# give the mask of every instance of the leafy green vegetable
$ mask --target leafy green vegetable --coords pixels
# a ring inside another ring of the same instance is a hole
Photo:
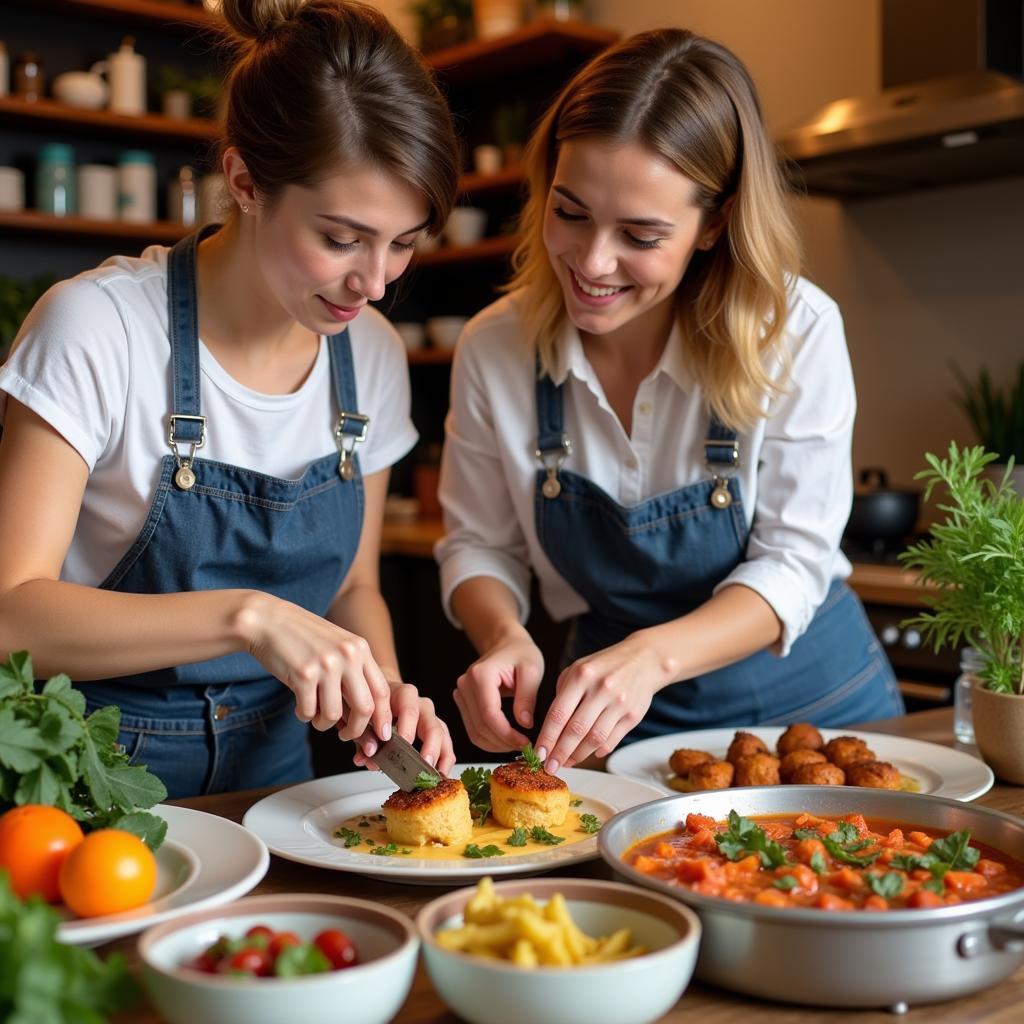
[[[728,828],[726,832],[716,835],[715,840],[721,853],[730,860],[736,861],[751,854],[758,854],[764,867],[778,867],[788,862],[785,850],[779,843],[769,840],[764,830],[748,819],[741,816],[734,810],[730,810],[728,817]]]
[[[835,860],[858,867],[867,867],[874,863],[880,855],[880,850],[871,853],[858,856],[856,852],[870,845],[870,841],[860,841],[844,846],[840,838],[841,833],[837,831],[822,839],[826,849]]]
[[[414,782],[414,789],[418,791],[429,790],[437,787],[441,780],[440,775],[429,773],[425,771],[421,771],[417,776]]]
[[[545,845],[556,845],[565,841],[565,837],[560,837],[552,834],[545,828],[541,826],[535,826],[530,829],[530,837],[534,842]]]
[[[774,887],[783,891],[789,891],[797,887],[799,883],[796,877],[791,874],[787,874],[775,879],[773,883]]]
[[[490,788],[491,770],[481,768],[467,768],[461,774],[460,778],[469,795],[470,808],[475,824],[484,825],[491,810],[491,801]]]
[[[951,870],[973,870],[980,857],[980,852],[977,848],[969,846],[970,834],[969,830],[960,830],[941,839],[936,839],[923,855],[905,854],[894,856],[889,866],[909,873],[918,869],[929,870],[933,877],[922,884],[922,888],[941,895],[945,890],[944,875]]]
[[[823,855],[820,851],[815,851],[810,858],[809,865],[813,871],[820,876],[826,873],[828,869],[827,864]]]
[[[583,802],[582,798],[575,798],[570,800],[569,806],[574,808],[581,806]]]
[[[274,975],[282,977],[293,977],[312,974],[325,973],[331,970],[331,964],[317,946],[312,943],[302,943],[297,945],[284,946],[278,954],[274,963]]]
[[[543,767],[543,762],[536,754],[531,743],[527,742],[523,748],[521,754],[522,759],[525,761],[531,771],[535,773],[540,771]]]
[[[504,855],[504,852],[494,844],[490,844],[482,848],[475,844],[471,843],[466,846],[462,855],[467,858],[478,859]]]
[[[805,829],[795,829],[793,833],[794,838],[799,840],[816,839],[821,840],[821,835],[817,830],[804,828]]]
[[[351,848],[360,845],[364,839],[360,832],[344,827],[339,827],[334,833],[334,837],[344,840],[344,848]]]
[[[583,814],[580,818],[580,830],[586,833],[596,833],[602,828],[602,822],[593,814]]]
[[[91,949],[60,943],[56,936],[60,916],[36,895],[23,902],[11,892],[5,872],[0,872],[0,1019],[7,1024],[72,1024],[104,1024],[114,1012],[127,1008],[139,1000],[138,988],[127,970],[123,956],[115,953],[102,962]]]
[[[506,841],[506,844],[513,847],[523,847],[527,845],[528,841],[528,833],[526,829],[521,827],[516,827],[513,832]]]
[[[386,856],[393,856],[398,854],[398,847],[394,842],[390,842],[383,846],[377,846],[370,850],[371,855]]]
[[[874,893],[886,899],[890,899],[897,896],[903,891],[904,883],[903,875],[896,871],[889,871],[883,875],[865,872],[864,878],[867,885]]]
[[[62,674],[53,677],[36,693],[31,658],[26,650],[12,654],[0,667],[0,803],[40,803],[59,807],[90,828],[114,827],[135,833],[155,851],[165,839],[167,824],[162,818],[144,811],[166,798],[168,792],[160,780],[143,766],[132,766],[117,746],[121,710],[114,706],[102,707],[87,716],[85,695],[73,688],[69,678]]]

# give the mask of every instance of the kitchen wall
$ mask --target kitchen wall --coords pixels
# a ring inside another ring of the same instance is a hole
[[[976,439],[951,397],[955,387],[948,363],[953,358],[969,372],[986,364],[998,379],[1007,376],[1024,356],[1024,181],[1024,177],[851,203],[806,198],[796,203],[806,247],[808,276],[836,298],[843,310],[861,403],[854,443],[855,466],[883,465],[897,482],[906,484],[923,464],[923,451],[945,450],[950,439],[973,443]],[[675,23],[723,41],[745,61],[757,82],[770,129],[781,132],[831,100],[880,88],[879,1],[873,0],[589,0],[590,20],[628,33]],[[386,0],[378,5],[409,34],[412,28],[402,0]],[[932,29],[922,25],[922,46]]]

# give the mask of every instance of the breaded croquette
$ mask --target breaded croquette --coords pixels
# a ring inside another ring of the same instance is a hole
[[[902,789],[900,772],[890,763],[872,760],[854,762],[846,769],[847,783],[856,786],[892,790],[898,790]]]
[[[875,755],[868,747],[863,739],[851,736],[841,736],[831,740],[824,746],[824,752],[829,761],[841,768],[845,771],[850,765],[857,761],[868,760],[876,760]]]
[[[804,748],[799,748],[786,753],[780,760],[780,776],[783,781],[788,781],[791,775],[799,768],[806,764],[826,763],[827,759],[821,751]]]
[[[435,787],[411,792],[398,790],[390,795],[382,807],[385,817],[388,837],[394,842],[412,846],[423,846],[434,844],[449,846],[468,840],[472,836],[473,825],[468,794],[460,780],[442,779]]]
[[[492,772],[490,787],[493,817],[501,825],[508,828],[557,827],[564,823],[569,809],[570,795],[567,783],[542,769],[535,770],[522,759],[500,766]]]
[[[755,735],[744,731],[737,731],[728,749],[725,759],[735,766],[740,758],[759,753],[769,753],[769,749],[763,741]]]
[[[729,788],[732,784],[734,772],[734,766],[727,761],[712,761],[696,765],[686,776],[676,776],[669,780],[670,787],[682,792],[689,792],[715,790]]]
[[[683,748],[674,751],[669,759],[669,767],[676,775],[685,776],[695,765],[711,762],[715,760],[714,756],[708,752],[694,749]]]
[[[797,750],[820,750],[824,744],[823,739],[818,729],[810,723],[802,722],[790,725],[781,735],[777,742],[777,751],[780,757]]]
[[[776,785],[780,783],[779,759],[768,753],[757,753],[737,759],[735,764],[734,785],[741,786]]]
[[[790,784],[805,785],[844,785],[846,780],[844,771],[836,765],[828,762],[806,764],[798,768],[789,778]]]

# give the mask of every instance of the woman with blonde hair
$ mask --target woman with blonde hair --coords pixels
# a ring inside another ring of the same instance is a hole
[[[445,605],[481,654],[458,681],[455,698],[473,742],[490,751],[520,747],[532,726],[544,659],[525,630],[531,569],[552,617],[574,619],[567,659],[535,744],[550,770],[610,752],[623,740],[695,728],[806,720],[827,726],[897,714],[903,705],[890,667],[845,579],[851,568],[837,546],[852,503],[850,448],[856,401],[841,319],[834,301],[799,275],[800,254],[776,160],[747,71],[728,49],[687,31],[668,29],[632,36],[598,57],[575,76],[540,123],[528,150],[529,195],[509,293],[469,323],[456,352],[441,488],[447,535],[438,548]],[[512,697],[511,722],[502,711],[502,699]]]
[[[146,763],[175,797],[299,781],[312,775],[307,723],[361,744],[355,760],[364,765],[394,728],[443,770],[455,762],[450,738],[431,703],[402,681],[378,577],[380,534],[390,466],[415,444],[404,347],[387,321],[367,304],[407,268],[417,235],[441,230],[458,184],[456,150],[449,112],[424,63],[377,10],[340,0],[224,0],[222,8],[239,50],[228,84],[226,133],[220,161],[231,203],[223,225],[208,225],[171,249],[153,245],[136,258],[118,257],[50,289],[27,318],[0,378],[0,652],[29,648],[41,675],[62,671],[81,682],[90,708],[116,704],[121,710],[119,742],[132,762]]]

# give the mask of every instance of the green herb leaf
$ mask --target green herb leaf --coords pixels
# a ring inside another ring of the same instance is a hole
[[[351,848],[361,844],[363,839],[360,833],[346,827],[339,827],[333,834],[335,838],[343,839],[345,848]]]
[[[513,847],[525,847],[528,842],[528,833],[526,829],[522,827],[516,827],[513,832],[506,841],[506,844]]]
[[[490,844],[482,848],[475,844],[469,844],[464,848],[463,857],[474,859],[486,858],[505,855],[503,851],[495,845]]]
[[[439,784],[441,780],[440,775],[429,773],[425,771],[421,771],[417,776],[414,782],[414,789],[418,791],[430,790],[436,788]]]
[[[942,874],[922,883],[922,889],[930,891],[940,896],[944,894],[945,890],[945,886]]]
[[[573,808],[581,806],[583,802],[582,798],[575,798],[570,800],[570,807],[574,807]]]
[[[371,824],[369,820],[364,818],[357,823],[359,827],[370,827]]]
[[[521,754],[522,759],[526,762],[531,772],[539,772],[543,767],[543,762],[536,754],[531,743],[527,742],[523,748]]]
[[[810,858],[809,865],[817,875],[824,875],[828,869],[827,863],[823,855],[820,851],[815,851]]]
[[[814,829],[802,828],[804,829],[795,829],[793,833],[794,838],[801,840],[816,839],[820,840],[822,838],[819,832]]]
[[[398,852],[397,844],[393,842],[390,842],[383,846],[376,846],[370,850],[371,855],[386,856],[395,856]]]
[[[0,763],[19,773],[29,772],[37,767],[41,762],[41,752],[45,750],[46,744],[40,733],[39,729],[16,717],[12,709],[0,710]]]
[[[950,870],[973,870],[980,857],[980,850],[968,845],[971,834],[969,830],[961,830],[950,834],[942,839],[935,839],[926,853],[949,865]]]
[[[602,822],[593,814],[584,814],[580,816],[580,830],[586,833],[596,833],[602,828]]]
[[[716,835],[715,840],[721,853],[730,860],[736,861],[751,854],[758,854],[764,867],[778,867],[788,862],[785,850],[779,843],[769,840],[764,830],[748,819],[741,816],[734,810],[730,810],[728,818],[728,828],[726,832]]]
[[[154,814],[140,810],[113,817],[107,827],[115,828],[134,834],[154,850],[158,849],[165,840],[168,827],[166,820]]]
[[[865,873],[863,877],[869,888],[876,894],[886,899],[891,899],[897,896],[903,891],[904,883],[903,875],[896,871],[890,871],[882,875],[875,873]]]
[[[545,828],[541,826],[535,826],[530,829],[530,837],[534,842],[545,845],[556,845],[565,841],[565,837],[560,837],[552,834]]]
[[[881,855],[881,850],[858,856],[859,851],[873,844],[873,839],[860,839],[856,827],[847,822],[840,822],[835,830],[822,840],[826,849],[835,860],[858,867],[868,867]]]
[[[277,957],[274,964],[274,975],[281,977],[293,977],[312,974],[325,973],[331,970],[330,963],[318,947],[311,943],[304,943],[297,945],[283,947]]]
[[[461,774],[460,778],[469,796],[470,808],[475,824],[484,826],[491,811],[491,801],[490,788],[491,770],[482,768],[467,768]]]
[[[798,880],[793,874],[786,874],[774,880],[773,885],[774,887],[783,891],[790,891],[798,886]]]

